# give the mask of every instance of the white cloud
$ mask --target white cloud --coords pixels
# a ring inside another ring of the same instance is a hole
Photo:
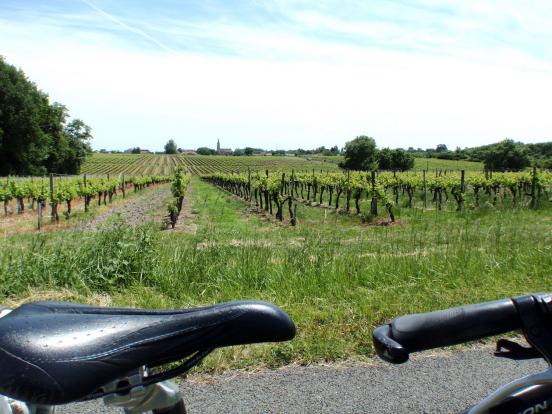
[[[422,32],[413,34],[414,39],[408,39],[408,32],[386,22],[369,28],[357,23],[347,25],[336,17],[300,13],[293,16],[303,29],[315,27],[398,42],[424,45],[428,52],[385,50],[381,47],[322,40],[274,27],[263,28],[219,22],[191,24],[167,20],[163,26],[147,25],[147,33],[172,35],[179,39],[194,36],[217,41],[240,55],[190,52],[169,53],[159,50],[130,47],[122,40],[114,41],[113,33],[71,32],[58,27],[0,21],[0,46],[8,61],[22,67],[32,80],[95,128],[95,148],[125,148],[136,145],[159,150],[168,138],[174,138],[181,147],[214,146],[218,137],[224,146],[287,148],[341,145],[356,135],[367,134],[375,137],[380,146],[427,147],[442,143],[451,146],[473,146],[508,137],[534,141],[551,139],[552,121],[547,109],[552,90],[552,71],[550,63],[513,48],[473,48],[453,36],[437,40]],[[469,7],[463,10],[465,14],[486,12]]]

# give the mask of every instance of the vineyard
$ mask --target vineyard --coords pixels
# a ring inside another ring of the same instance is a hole
[[[50,191],[50,178],[0,179],[3,197],[9,191],[9,213],[6,217],[0,208],[0,293],[5,301],[62,300],[118,306],[181,308],[240,299],[259,299],[278,303],[291,314],[299,330],[294,343],[245,348],[226,348],[207,360],[202,369],[210,370],[221,365],[238,368],[335,361],[373,356],[370,339],[373,327],[398,314],[421,312],[462,304],[468,296],[475,302],[550,288],[551,173],[541,170],[517,173],[449,172],[354,172],[310,170],[290,171],[256,170],[198,176],[176,171],[169,185],[150,186],[156,178],[120,175],[79,177],[53,177],[54,192]],[[46,207],[44,223],[51,222],[51,201],[59,211],[60,225],[45,226],[43,231],[35,232],[37,209]],[[69,187],[72,213],[65,202],[65,187]],[[88,195],[90,213],[84,214],[84,197]],[[25,212],[17,215],[18,203]],[[71,220],[62,220],[66,212]]]
[[[21,178],[11,177],[3,178],[0,182],[0,201],[3,205],[4,216],[8,216],[10,203],[15,203],[15,211],[21,215],[25,210],[25,202],[27,202],[27,208],[33,210],[37,209],[38,229],[41,227],[44,210],[49,203],[51,210],[52,221],[59,222],[59,207],[65,205],[64,216],[69,219],[73,211],[72,205],[75,200],[83,200],[84,211],[88,212],[94,201],[99,205],[111,203],[114,196],[120,191],[124,199],[127,190],[139,191],[152,185],[167,182],[170,178],[163,176],[136,176],[126,177],[122,175],[115,178],[105,177],[89,177],[85,175],[81,177],[56,177],[52,175],[48,178]]]
[[[316,169],[326,171],[338,171],[337,164],[322,161],[291,157],[265,156],[235,157],[217,156],[145,154],[94,154],[84,162],[81,172],[85,174],[94,174],[161,175],[165,176],[173,174],[178,167],[194,175],[200,175],[218,172],[227,173],[245,170],[249,168],[253,170],[280,170],[284,171]]]
[[[238,196],[270,214],[274,214],[276,219],[283,221],[286,205],[291,224],[296,225],[296,207],[292,204],[298,201],[308,203],[312,206],[331,208],[350,213],[354,205],[354,212],[361,217],[363,221],[370,221],[378,216],[378,206],[383,206],[391,221],[395,221],[393,209],[398,206],[409,208],[421,207],[426,208],[463,210],[468,202],[470,208],[477,208],[483,205],[508,205],[514,207],[535,207],[544,202],[549,202],[552,192],[552,172],[534,169],[530,172],[507,172],[499,173],[467,172],[463,171],[446,173],[438,172],[433,175],[425,171],[400,173],[390,172],[380,172],[304,173],[266,173],[251,172],[231,174],[218,173],[205,175],[204,179]],[[364,204],[369,204],[369,211],[364,211]]]

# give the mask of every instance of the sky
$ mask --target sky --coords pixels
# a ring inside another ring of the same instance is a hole
[[[509,138],[525,142],[552,141],[552,23],[552,2],[548,0],[374,0],[370,1],[206,0],[0,0],[0,54],[10,63],[20,68],[53,100],[67,105],[72,117],[81,118],[93,128],[93,149],[123,150],[135,146],[160,151],[168,139],[174,139],[180,148],[215,147],[218,138],[223,147],[285,149],[342,146],[357,135],[373,136],[379,147],[430,148],[443,143],[450,148],[482,145]]]

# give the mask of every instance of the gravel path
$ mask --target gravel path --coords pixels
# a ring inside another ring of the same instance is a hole
[[[155,188],[143,190],[143,193],[121,205],[110,210],[77,227],[80,230],[96,230],[107,221],[111,218],[120,214],[130,226],[135,226],[143,223],[146,221],[158,218],[161,224],[161,217],[152,217],[150,213],[160,209],[167,204],[167,201],[170,196],[170,186],[166,184]]]
[[[368,414],[389,413],[459,413],[475,403],[499,386],[516,378],[545,369],[547,365],[541,361],[514,361],[492,357],[492,350],[478,348],[454,353],[422,354],[415,356],[406,364],[395,366],[376,361],[371,364],[351,364],[305,367],[287,367],[279,370],[254,373],[232,372],[206,379],[194,377],[181,386],[189,414],[212,413],[317,413],[364,413]],[[97,402],[88,402],[61,407],[57,413],[80,413],[84,414],[117,413],[121,411],[104,408]]]

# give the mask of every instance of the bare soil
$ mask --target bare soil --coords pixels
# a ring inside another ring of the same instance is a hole
[[[158,187],[147,190],[142,194],[120,206],[114,208],[107,212],[96,217],[90,221],[76,227],[78,230],[96,230],[113,218],[120,217],[130,226],[136,226],[148,222],[156,222],[161,223],[161,209],[165,209],[170,195],[170,185],[163,185]]]

